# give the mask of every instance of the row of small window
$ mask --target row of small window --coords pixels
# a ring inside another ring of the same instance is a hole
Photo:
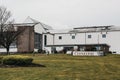
[[[63,39],[62,38],[62,36],[59,36],[59,40]],[[72,36],[72,39],[75,39],[75,36]]]
[[[106,38],[106,34],[102,34],[102,38]],[[92,38],[92,35],[88,35],[88,38]]]
[[[102,38],[106,38],[106,34],[102,34]],[[88,35],[88,38],[92,38],[92,35]],[[62,36],[59,36],[59,40],[63,39],[62,38]],[[75,39],[75,36],[71,36],[72,39]]]

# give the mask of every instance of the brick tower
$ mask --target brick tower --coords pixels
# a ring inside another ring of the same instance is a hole
[[[24,53],[33,52],[34,50],[34,26],[18,26],[18,30],[23,29],[23,31],[18,37],[17,44],[18,52],[20,53]]]

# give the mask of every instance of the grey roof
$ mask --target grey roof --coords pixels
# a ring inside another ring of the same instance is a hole
[[[93,29],[98,28],[108,28],[113,26],[111,25],[109,26],[95,26],[83,27],[78,27],[73,29],[88,29],[95,28]]]
[[[14,26],[32,26],[36,25],[36,23],[15,23]]]
[[[120,31],[120,26],[94,26],[90,27],[82,27],[70,29],[63,30],[65,29],[61,30],[47,30],[48,33],[58,34],[62,34],[73,33],[79,33],[92,32],[103,32],[116,31]]]
[[[47,30],[47,33],[51,33],[56,34],[57,33],[62,34],[63,33],[67,33],[72,29],[60,29],[62,30],[58,29],[60,30]]]
[[[91,27],[82,27],[74,28],[74,29],[69,31],[70,33],[75,32],[73,33],[86,32],[96,32],[109,31],[120,31],[120,26],[93,26]]]
[[[39,24],[46,30],[51,30],[52,28],[52,27],[45,24],[36,20],[31,18],[31,17],[28,16],[23,23],[28,23],[29,24],[30,23]]]
[[[23,23],[39,23],[39,21],[33,19],[28,16]]]

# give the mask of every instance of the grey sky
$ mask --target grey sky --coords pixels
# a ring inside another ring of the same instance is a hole
[[[28,16],[30,16],[32,18],[42,22],[51,26],[56,29],[60,29],[76,27],[87,26],[107,25],[113,25],[120,26],[120,0],[0,0],[0,5],[3,5],[8,8],[9,11],[10,9],[13,14],[14,19],[15,17],[16,22],[20,22],[24,21],[24,19]]]

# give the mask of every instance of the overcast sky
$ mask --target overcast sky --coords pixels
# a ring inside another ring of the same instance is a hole
[[[23,22],[26,17],[29,16],[32,18],[42,22],[51,26],[56,29],[61,29],[77,27],[90,26],[108,25],[113,25],[120,26],[120,0],[0,0],[0,5],[2,5],[6,7],[11,11],[16,22]]]

